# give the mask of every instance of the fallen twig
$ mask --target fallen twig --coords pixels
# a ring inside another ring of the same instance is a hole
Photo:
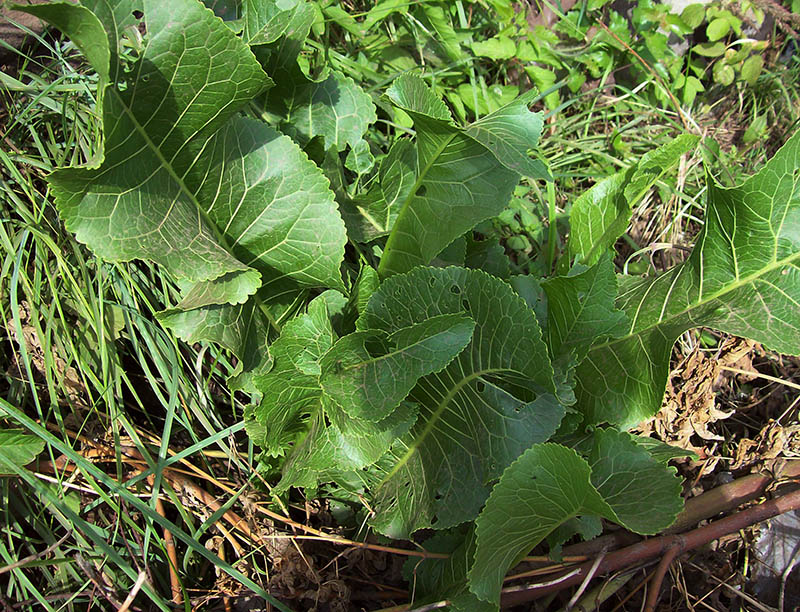
[[[723,536],[768,519],[788,511],[800,508],[800,489],[771,500],[680,535],[666,535],[646,540],[608,554],[598,566],[597,573],[603,574],[621,569],[652,558],[664,555],[672,550],[675,556],[711,542]],[[593,564],[588,562],[580,565],[574,575],[553,586],[535,584],[522,591],[504,594],[501,601],[503,607],[523,604],[540,598],[550,593],[581,583]]]
[[[0,568],[0,574],[6,573],[13,570],[44,557],[64,543],[68,539],[72,532],[68,532],[64,536],[41,552],[32,554],[24,558],[13,563]]]

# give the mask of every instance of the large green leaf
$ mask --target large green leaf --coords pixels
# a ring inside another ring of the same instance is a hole
[[[627,314],[630,324],[622,336],[597,343],[578,367],[576,393],[579,407],[589,422],[609,422],[627,428],[653,415],[660,407],[667,375],[670,353],[675,340],[688,329],[702,326],[753,339],[779,352],[794,354],[800,353],[800,191],[800,133],[796,133],[759,172],[736,187],[725,189],[709,180],[705,225],[687,262],[655,277],[641,279],[625,278],[616,306]]]
[[[416,418],[416,407],[403,401],[420,377],[442,369],[470,342],[475,323],[463,313],[449,314],[422,321],[390,334],[379,331],[355,332],[336,341],[330,323],[330,300],[323,295],[311,303],[308,313],[289,321],[271,350],[275,365],[271,372],[254,380],[263,395],[262,403],[248,412],[248,432],[272,454],[280,454],[294,441],[294,448],[285,468],[281,488],[291,485],[315,486],[318,479],[366,466],[378,460],[398,437],[404,434]]]
[[[503,579],[508,569],[517,563],[537,544],[564,522],[579,515],[594,514],[614,519],[614,513],[590,482],[591,468],[575,451],[555,444],[535,444],[523,454],[505,471],[492,493],[476,523],[477,546],[474,563],[469,572],[470,590],[483,600],[498,602]]]
[[[505,573],[547,536],[561,531],[559,541],[587,528],[594,532],[598,517],[609,519],[639,533],[651,534],[662,530],[671,524],[682,508],[681,483],[674,470],[656,460],[627,433],[610,430],[598,430],[593,437],[588,462],[571,449],[552,443],[534,445],[507,469],[492,493],[476,523],[476,546],[473,565],[468,573],[470,590],[482,600],[499,603],[500,591]]]
[[[615,308],[614,303],[617,293],[617,283],[611,258],[605,257],[591,268],[582,270],[574,269],[568,276],[559,276],[549,279],[542,283],[547,294],[548,312],[547,332],[550,350],[555,358],[572,353],[577,362],[583,359],[592,344],[600,339],[619,336],[626,331],[626,315]]]
[[[283,476],[276,488],[279,492],[291,486],[314,488],[320,481],[336,481],[349,471],[359,471],[381,459],[396,439],[406,434],[417,418],[416,406],[406,402],[389,416],[377,423],[348,417],[335,402],[322,395],[319,406],[312,418],[302,438],[298,440],[291,455],[283,466]]]
[[[372,487],[376,529],[396,537],[406,537],[415,530],[428,527],[446,528],[474,518],[489,493],[490,485],[514,459],[534,442],[547,440],[557,428],[565,409],[556,401],[552,369],[534,314],[506,283],[478,271],[454,268],[421,268],[387,279],[372,297],[357,323],[358,330],[378,330],[390,334],[444,315],[467,314],[476,322],[471,342],[445,369],[422,378],[407,398],[419,406],[419,416],[411,432],[391,449],[392,457]]]
[[[97,45],[96,26],[97,18],[108,34],[111,64],[94,68],[111,76],[102,97],[105,132],[104,158],[99,168],[69,168],[56,171],[49,178],[67,227],[98,254],[111,260],[148,259],[165,266],[187,289],[181,308],[243,303],[264,283],[278,282],[286,275],[301,285],[343,287],[338,270],[347,237],[326,180],[292,141],[260,123],[239,116],[235,113],[271,83],[245,45],[208,10],[194,0],[170,2],[118,0],[114,2],[85,2],[97,14],[96,18],[74,5],[57,5],[57,10],[71,15],[69,34],[80,40],[91,34],[88,44]],[[143,47],[129,71],[124,70],[117,49],[122,28],[137,26],[133,14],[142,9],[147,30]]]
[[[698,140],[695,135],[684,134],[665,145],[646,154],[635,164],[627,169],[602,180],[574,201],[570,217],[570,233],[568,245],[568,257],[587,265],[594,265],[625,231],[630,221],[633,207],[645,194],[650,187],[679,160],[682,155],[693,148]]]
[[[413,117],[416,134],[416,156],[403,157],[415,163],[413,184],[396,201],[384,196],[387,212],[379,216],[391,220],[396,215],[378,270],[383,277],[407,271],[417,265],[426,265],[451,242],[483,220],[499,214],[508,202],[521,172],[537,177],[544,176],[543,165],[529,158],[529,150],[536,146],[542,123],[541,117],[526,108],[531,97],[525,96],[465,129],[455,126],[444,103],[417,77],[405,75],[395,80],[387,92],[388,99]]]
[[[667,467],[638,443],[637,439],[626,432],[608,429],[594,431],[593,447],[588,459],[592,471],[591,481],[608,505],[613,509],[617,522],[637,533],[650,535],[657,533],[672,524],[683,507],[681,480],[676,475],[674,468]],[[648,503],[642,503],[645,498]]]
[[[260,404],[249,408],[245,415],[247,430],[251,438],[269,453],[275,455],[283,454],[296,434],[303,429],[302,417],[311,413],[316,409],[321,393],[319,382],[320,368],[318,362],[337,340],[331,324],[331,316],[342,306],[343,298],[335,292],[326,292],[316,298],[309,305],[307,313],[296,317],[286,323],[279,338],[271,345],[270,350],[274,365],[268,373],[254,377],[253,384],[263,396]]]

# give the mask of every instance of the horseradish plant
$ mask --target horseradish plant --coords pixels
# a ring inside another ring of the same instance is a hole
[[[182,299],[159,318],[184,340],[218,342],[239,358],[230,386],[253,396],[245,422],[252,440],[282,465],[277,492],[300,486],[313,493],[329,485],[369,500],[372,528],[393,538],[407,538],[422,528],[442,530],[427,546],[453,555],[414,567],[418,599],[448,597],[454,610],[497,609],[504,573],[545,538],[553,548],[576,534],[586,538],[599,534],[603,518],[645,535],[667,528],[682,508],[680,481],[666,462],[676,451],[624,431],[659,410],[672,344],[684,332],[700,325],[751,338],[784,353],[800,353],[800,168],[800,136],[795,135],[758,174],[727,190],[708,180],[705,225],[688,260],[660,275],[643,277],[618,276],[609,253],[630,222],[632,204],[697,141],[688,134],[645,156],[634,167],[601,181],[572,204],[570,238],[550,278],[512,276],[500,244],[475,239],[472,228],[503,211],[521,176],[549,181],[548,168],[532,154],[542,127],[542,116],[529,111],[530,93],[468,126],[458,125],[441,99],[416,75],[395,75],[382,97],[372,99],[347,76],[322,67],[312,73],[302,48],[316,15],[313,5],[302,0],[242,0],[240,19],[224,22],[196,0],[87,0],[25,7],[69,34],[99,75],[98,104],[104,127],[102,154],[94,165],[57,169],[48,179],[64,222],[94,253],[111,262],[142,259],[157,263],[182,287]],[[376,118],[376,103],[389,118],[399,109],[413,120],[413,137],[398,132],[385,153],[364,138]]]

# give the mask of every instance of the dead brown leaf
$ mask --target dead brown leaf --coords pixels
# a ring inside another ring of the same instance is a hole
[[[725,439],[715,431],[714,424],[732,416],[735,411],[721,409],[717,401],[717,395],[721,385],[727,384],[719,367],[736,364],[741,370],[751,366],[750,354],[756,343],[738,338],[729,337],[721,343],[716,353],[701,350],[699,345],[671,372],[668,380],[664,403],[661,409],[651,421],[640,426],[640,431],[646,435],[653,432],[664,442],[696,453],[706,463],[704,471],[713,471],[717,461],[714,457],[713,443]]]

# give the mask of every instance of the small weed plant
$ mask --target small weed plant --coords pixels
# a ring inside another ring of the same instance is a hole
[[[683,452],[626,431],[660,409],[673,344],[685,331],[702,326],[750,338],[783,353],[800,354],[800,135],[792,136],[760,172],[726,189],[707,179],[705,222],[686,261],[658,275],[622,276],[615,271],[612,248],[627,228],[633,207],[679,158],[699,145],[688,133],[648,153],[630,167],[600,181],[571,204],[568,241],[558,240],[552,172],[535,151],[544,120],[530,109],[535,92],[504,101],[469,125],[456,116],[426,79],[409,71],[371,95],[318,55],[304,53],[304,44],[321,8],[303,0],[242,0],[240,17],[224,21],[196,0],[87,0],[25,7],[71,36],[99,76],[98,109],[103,125],[103,153],[88,165],[59,168],[48,177],[62,220],[77,239],[106,261],[144,260],[156,264],[180,285],[182,296],[157,318],[184,341],[215,343],[236,356],[228,387],[253,399],[245,414],[246,432],[263,451],[261,468],[276,481],[276,496],[296,486],[359,512],[367,499],[369,526],[389,538],[408,539],[421,530],[438,530],[423,546],[451,556],[408,564],[418,603],[448,599],[454,610],[497,610],[505,572],[545,539],[553,550],[577,534],[586,539],[601,533],[603,518],[643,535],[668,528],[682,508],[681,481],[667,462]],[[551,205],[549,233],[534,275],[516,275],[501,242],[473,229],[504,212],[522,177],[542,185]],[[491,57],[507,44],[501,36],[478,49]]]

